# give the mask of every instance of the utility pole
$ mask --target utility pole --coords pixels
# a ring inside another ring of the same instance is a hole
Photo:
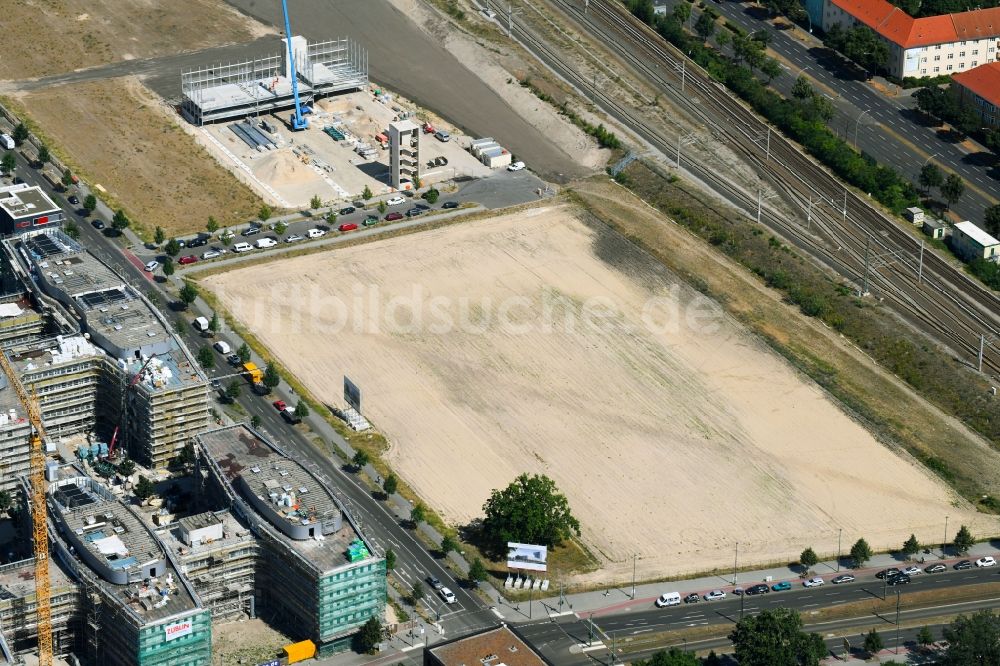
[[[896,627],[896,634],[894,654],[898,654],[899,640],[899,633],[900,627],[899,623],[900,607],[900,591],[897,586],[896,593],[896,619],[895,623]]]
[[[982,370],[983,358],[985,342],[985,335],[981,334],[980,339],[979,349],[978,356],[978,370],[981,374]]]
[[[636,554],[633,554],[633,569],[632,584],[631,599],[635,600],[636,594]]]
[[[681,60],[679,65],[674,65],[674,69],[680,72],[681,78],[681,87],[682,93],[685,89],[686,71],[686,60]]]
[[[593,617],[593,613],[591,613],[589,619],[589,626],[588,647],[592,646],[593,642],[594,632]]]
[[[836,571],[839,572],[840,568],[841,552],[841,546],[842,528],[838,528],[838,546],[836,567]]]
[[[737,584],[737,579],[738,557],[738,548],[739,544],[737,540],[735,547],[734,566],[733,586]]]
[[[591,0],[584,0],[584,13],[588,13],[587,12],[589,8],[589,1]]]
[[[814,203],[814,201],[811,194],[810,194],[808,206],[807,211],[807,230],[811,230],[811,226],[812,210]]]
[[[529,589],[529,620],[532,619],[532,606],[533,590],[534,586],[532,585]]]
[[[514,12],[512,3],[508,3],[508,9],[507,16],[508,38],[512,38],[513,16],[522,12],[519,10]]]
[[[865,259],[865,269],[861,294],[859,294],[863,297],[869,294],[869,282],[870,260],[870,250],[871,238],[869,235],[866,242]]]
[[[922,283],[922,269],[924,249],[924,242],[921,238],[920,249],[918,267],[918,284]]]
[[[848,194],[845,186],[844,192],[843,215],[843,222],[846,226],[847,214],[847,198]]]
[[[689,145],[695,141],[694,136],[690,133],[685,133],[683,134],[679,133],[677,138],[676,159],[676,167],[679,169],[681,165],[681,147]]]
[[[944,533],[944,537],[942,543],[942,559],[946,558],[945,557],[945,549],[947,542],[947,536],[948,516],[946,516],[945,523]]]

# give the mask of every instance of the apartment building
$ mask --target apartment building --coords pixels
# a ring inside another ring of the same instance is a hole
[[[952,90],[958,97],[961,103],[974,109],[982,119],[983,127],[995,129],[1000,129],[1000,62],[995,61],[955,75],[952,80]]]

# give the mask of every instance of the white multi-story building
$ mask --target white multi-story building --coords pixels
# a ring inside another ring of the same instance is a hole
[[[914,18],[885,0],[807,0],[807,10],[813,24],[827,30],[836,25],[848,29],[857,25],[866,25],[888,42],[890,53],[888,67],[889,73],[897,78],[949,75],[965,71],[1000,59],[1000,7],[922,18]]]

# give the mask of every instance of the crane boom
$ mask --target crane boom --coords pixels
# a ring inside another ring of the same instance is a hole
[[[285,29],[285,35],[290,67],[291,80],[295,109],[294,114],[291,118],[291,126],[292,130],[297,131],[308,128],[308,120],[303,117],[298,91],[297,76],[290,26],[290,22],[287,4],[287,0],[282,0],[282,6],[284,15]]]
[[[36,622],[38,638],[38,652],[39,666],[52,666],[53,658],[51,608],[51,586],[49,574],[49,549],[47,523],[44,440],[45,436],[39,405],[35,396],[27,393],[4,350],[0,349],[0,363],[26,412],[32,428],[29,442],[30,448],[31,511],[32,515],[35,564],[36,610]]]

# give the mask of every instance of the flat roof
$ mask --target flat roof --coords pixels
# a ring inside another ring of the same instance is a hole
[[[218,110],[257,104],[264,106],[272,105],[293,96],[291,80],[283,76],[276,77],[264,78],[244,82],[228,83],[198,89],[190,98],[206,113]],[[303,81],[299,81],[298,90],[300,97],[304,97],[311,93],[311,87]]]
[[[37,186],[18,189],[6,188],[0,191],[0,207],[13,219],[33,218],[41,214],[58,212],[60,208]]]
[[[281,453],[268,442],[243,425],[237,425],[198,434],[196,438],[224,476],[227,483],[234,484],[240,477],[262,502],[273,505],[271,493],[290,495],[292,506],[278,507],[283,519],[297,523],[303,519],[320,521],[333,512],[341,512],[342,508],[325,485],[297,462]],[[347,554],[350,544],[362,538],[345,516],[339,530],[324,535],[324,539],[293,539],[276,527],[281,539],[290,547],[323,572],[351,564]],[[271,517],[258,514],[271,524]],[[241,494],[234,486],[234,492]]]
[[[28,559],[20,562],[12,563],[0,567],[0,602],[15,598],[22,598],[35,594],[35,580],[34,559]],[[49,565],[49,575],[51,586],[55,590],[74,586],[74,582],[62,568],[57,559],[52,558]]]
[[[965,221],[954,224],[954,228],[959,230],[975,242],[983,247],[988,247],[1000,244],[998,240],[986,232],[970,221]]]
[[[548,662],[537,653],[506,625],[461,638],[429,648],[430,653],[445,666],[546,666]]]
[[[210,512],[223,526],[224,537],[220,540],[214,540],[209,543],[199,543],[195,545],[189,545],[182,540],[181,532],[185,522],[192,518],[197,518],[206,514],[183,518],[178,522],[155,531],[165,547],[182,559],[190,556],[222,549],[242,543],[252,543],[256,540],[249,528],[241,522],[227,510]]]

